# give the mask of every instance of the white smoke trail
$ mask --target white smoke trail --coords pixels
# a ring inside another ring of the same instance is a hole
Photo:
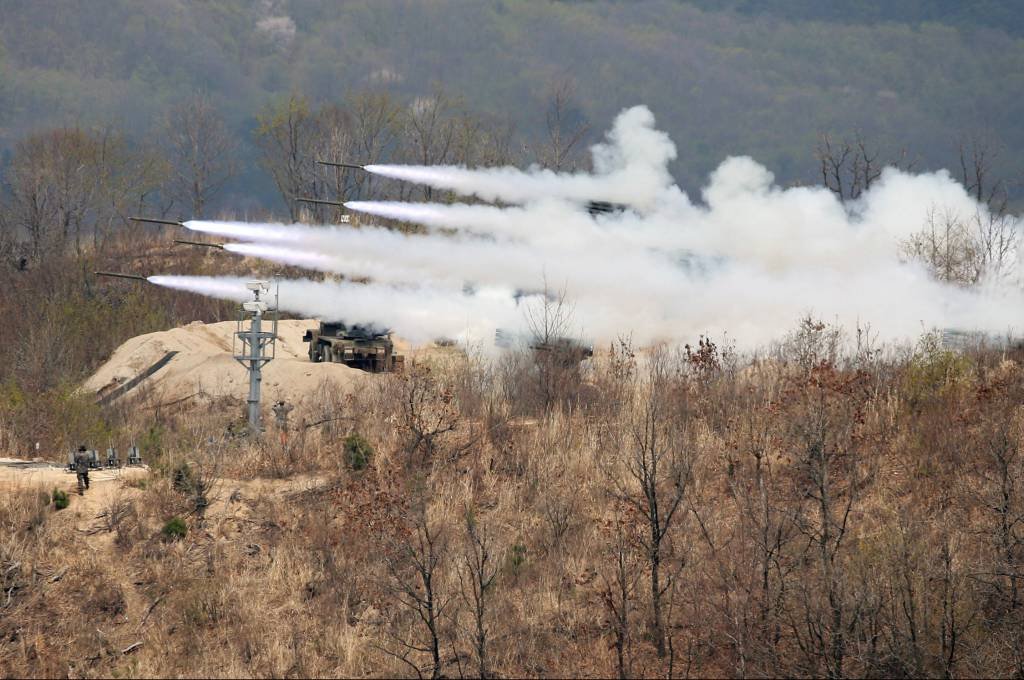
[[[908,339],[931,327],[956,327],[999,333],[1020,328],[1024,297],[1019,286],[997,281],[969,289],[934,281],[920,265],[900,262],[898,245],[923,227],[930,211],[986,219],[987,211],[945,172],[912,175],[889,168],[855,203],[844,205],[825,187],[779,188],[768,170],[747,157],[729,158],[711,175],[698,205],[667,180],[666,164],[676,151],[665,135],[654,130],[649,112],[631,109],[619,117],[607,143],[595,148],[595,175],[567,175],[510,169],[405,168],[400,171],[438,173],[435,186],[523,204],[511,207],[373,202],[349,203],[351,209],[425,224],[430,233],[408,235],[380,228],[205,222],[188,223],[191,228],[249,241],[225,246],[229,251],[328,272],[373,278],[374,284],[282,282],[282,304],[296,312],[361,323],[376,321],[394,326],[399,334],[416,339],[467,334],[488,338],[494,327],[522,325],[522,311],[511,298],[515,289],[536,290],[547,280],[555,288],[566,287],[575,307],[575,320],[585,333],[602,342],[630,332],[639,341],[692,339],[699,333],[727,333],[745,347],[775,339],[808,312],[851,328],[868,322],[886,340]],[[608,188],[609,177],[643,200],[631,202],[638,209],[592,218],[578,202],[582,197],[621,200],[620,194],[587,194]],[[154,277],[154,282],[240,300],[221,280]]]
[[[646,107],[638,106],[626,110],[618,116],[604,144],[595,145],[593,152],[595,174],[577,173],[558,173],[535,167],[525,171],[512,168],[490,168],[470,169],[454,166],[367,165],[365,170],[379,175],[494,201],[522,203],[544,198],[559,198],[580,202],[595,200],[608,201],[644,208],[651,206],[659,197],[660,192],[674,185],[666,164],[676,158],[676,148],[667,134],[654,128],[654,116]]]
[[[442,238],[369,227],[356,229],[311,228],[300,225],[289,226],[265,224],[260,228],[291,231],[290,241],[299,248],[285,247],[270,243],[228,243],[223,247],[230,252],[267,259],[276,262],[355,277],[368,277],[387,283],[426,281],[433,285],[460,289],[467,285],[487,285],[520,289],[537,289],[545,275],[553,282],[572,282],[587,289],[589,294],[613,293],[620,285],[616,278],[607,276],[608,263],[614,260],[616,271],[644,276],[651,267],[650,258],[664,259],[660,254],[622,248],[620,239],[602,245],[594,243],[582,250],[574,242],[561,247],[549,245],[540,250],[532,244],[456,235]]]
[[[403,337],[415,343],[424,343],[441,337],[477,342],[492,339],[495,327],[517,328],[522,322],[521,314],[507,291],[490,291],[469,295],[423,286],[417,288],[329,281],[285,280],[279,282],[279,303],[281,310],[331,321],[343,320],[347,323],[390,327],[397,329]],[[152,283],[171,288],[241,302],[252,298],[245,285],[250,279],[232,277],[176,276],[156,276],[148,278]]]
[[[181,223],[187,228],[194,231],[248,240],[279,241],[287,241],[294,240],[292,232],[269,227],[265,225],[259,225],[242,222],[233,222],[192,220]]]
[[[547,200],[533,203],[526,207],[513,207],[501,208],[489,205],[475,205],[428,203],[416,204],[382,201],[348,201],[344,206],[358,212],[424,225],[433,230],[444,229],[458,229],[474,234],[516,239],[546,245],[571,244],[580,237],[614,237],[613,232],[602,236],[593,229],[597,223],[576,206],[562,201]],[[556,230],[549,228],[553,221],[559,222],[561,228]],[[544,216],[543,221],[535,219],[541,212]]]
[[[325,254],[261,243],[225,243],[223,246],[226,251],[233,252],[246,256],[262,258],[281,263],[322,271],[338,271],[340,264],[338,259]]]
[[[251,293],[244,287],[247,280],[216,277],[185,277],[166,275],[147,276],[148,281],[156,285],[199,293],[209,296],[228,300],[243,301],[251,298]],[[184,278],[197,279],[196,287],[192,287],[179,283]]]

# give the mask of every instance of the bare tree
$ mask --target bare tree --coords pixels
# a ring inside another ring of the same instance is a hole
[[[258,126],[256,133],[257,143],[262,153],[261,162],[271,175],[289,211],[289,216],[292,221],[299,219],[301,210],[296,198],[317,196],[320,183],[319,176],[315,169],[315,146],[319,133],[318,121],[305,98],[293,95],[286,99],[270,105],[257,116]]]
[[[649,375],[641,385],[637,401],[632,406],[626,435],[618,465],[613,464],[606,471],[613,497],[636,511],[643,519],[645,529],[640,540],[647,561],[651,604],[649,627],[659,658],[666,654],[666,639],[663,615],[663,598],[671,584],[663,579],[669,532],[677,521],[693,479],[695,454],[689,431],[690,414],[685,395],[672,390],[667,356],[660,352],[653,357]]]
[[[54,228],[56,223],[56,200],[48,184],[44,169],[45,153],[42,147],[43,139],[35,143],[28,139],[17,145],[14,158],[7,172],[10,200],[6,214],[10,216],[4,221],[14,236],[23,233],[28,237],[30,257],[37,260],[51,241],[55,240]]]
[[[384,562],[391,580],[392,592],[400,605],[422,625],[425,643],[400,638],[401,652],[382,648],[385,652],[407,664],[421,677],[420,667],[408,659],[410,655],[416,653],[429,654],[431,662],[431,678],[442,678],[443,666],[441,655],[442,627],[441,620],[452,600],[441,588],[441,574],[446,564],[447,544],[442,527],[434,526],[429,518],[423,489],[417,491],[407,528],[391,541],[384,554]]]
[[[491,594],[501,560],[501,555],[495,553],[495,546],[486,526],[480,524],[472,512],[467,512],[465,518],[465,547],[458,570],[461,597],[470,611],[473,623],[472,638],[478,666],[479,678],[490,678],[491,674],[488,658],[488,614],[491,601]]]
[[[993,177],[995,171],[994,166],[1000,155],[1001,150],[990,137],[984,134],[973,134],[960,139],[957,144],[961,177],[964,188],[973,196],[978,203],[989,206],[995,213],[1005,213],[1008,201],[1007,183],[1003,178]]]
[[[413,362],[399,379],[400,394],[403,422],[409,436],[406,447],[410,461],[431,462],[443,437],[457,429],[460,421],[458,407],[452,387],[445,383],[429,365]]]
[[[892,166],[909,169],[914,165],[907,160],[906,150],[901,150],[897,157],[883,160],[878,149],[872,149],[863,136],[858,131],[852,141],[845,138],[838,140],[827,134],[821,135],[816,151],[818,161],[824,184],[843,202],[855,200],[865,193],[880,176],[885,166]]]
[[[497,166],[513,164],[517,155],[513,145],[514,133],[514,125],[509,119],[494,119],[487,117],[464,112],[455,117],[455,127],[452,148],[452,162],[466,166]]]
[[[568,299],[565,287],[556,292],[551,289],[545,279],[543,288],[539,295],[532,296],[524,309],[527,331],[529,335],[528,345],[532,352],[533,386],[542,409],[547,414],[562,399],[569,396],[574,386],[579,384],[580,362],[590,354],[589,349],[571,336],[574,307]]]
[[[444,164],[450,161],[456,129],[455,114],[460,106],[460,102],[446,94],[440,87],[435,87],[431,95],[414,99],[408,108],[405,118],[406,155],[412,162],[422,165],[431,165]],[[434,189],[428,186],[422,188],[423,198],[428,201],[434,199]]]
[[[397,139],[401,132],[402,120],[402,107],[392,96],[385,92],[363,92],[348,99],[348,108],[351,113],[353,129],[352,135],[353,151],[357,163],[377,163],[396,151]],[[371,199],[379,196],[374,177],[368,173],[357,173],[355,177],[355,195],[365,199]]]
[[[544,166],[557,171],[576,169],[580,163],[579,153],[590,128],[589,124],[580,112],[576,103],[576,86],[570,79],[565,78],[553,84],[549,90],[547,107],[545,112],[546,138],[538,154],[538,161]]]
[[[64,252],[70,245],[80,258],[90,238],[98,249],[116,222],[124,222],[127,207],[144,203],[163,178],[160,168],[146,151],[132,148],[122,136],[108,129],[90,130],[74,127],[59,129],[33,135],[18,144],[7,176],[10,199],[9,225],[13,232],[27,235],[29,256],[36,260],[46,251]]]
[[[609,526],[604,527],[608,536],[606,549],[611,559],[603,562],[609,567],[601,572],[601,599],[609,618],[609,624],[613,637],[613,644],[616,654],[616,668],[618,677],[623,680],[632,676],[631,663],[631,615],[634,610],[634,596],[641,572],[634,563],[628,524],[620,514],[616,513]]]
[[[972,286],[984,280],[1001,280],[1015,272],[1016,254],[1021,235],[1008,211],[1007,182],[994,176],[994,166],[1000,150],[984,136],[974,136],[959,143],[960,178],[964,187],[978,204],[973,214],[960,214],[948,208],[933,207],[929,212],[924,227],[900,245],[906,258],[921,261],[938,280]]]
[[[87,228],[86,222],[90,217],[97,189],[96,172],[98,143],[87,131],[77,127],[60,129],[31,136],[17,146],[9,174],[9,184],[16,220],[29,237],[32,256],[37,260],[44,249],[55,248],[61,251],[73,240],[77,252],[81,252],[83,230]]]
[[[0,259],[7,261],[11,260],[17,249],[18,240],[18,235],[13,222],[10,208],[0,197]],[[27,266],[27,258],[19,257],[16,266],[19,270],[24,270]]]
[[[193,217],[203,217],[207,205],[212,198],[235,174],[236,166],[234,158],[235,146],[222,120],[206,94],[198,94],[171,109],[166,118],[164,128],[170,163],[172,168],[171,189],[174,198],[189,208]]]
[[[989,138],[979,133],[959,142],[958,147],[962,182],[965,188],[975,199],[980,206],[978,211],[971,218],[976,246],[978,265],[982,275],[998,279],[1009,273],[1020,237],[1014,221],[1009,214],[1009,192],[1005,179],[994,176],[996,163],[1002,150]]]
[[[729,635],[735,654],[736,673],[742,677],[752,674],[775,676],[783,674],[780,663],[786,600],[796,565],[789,553],[797,534],[796,511],[787,502],[785,469],[777,470],[770,453],[779,443],[778,427],[773,414],[774,386],[758,384],[727,394],[732,417],[725,431],[729,433],[736,458],[730,456],[727,469],[728,486],[735,501],[736,520],[728,523],[731,533],[718,543],[729,546],[728,551],[706,539],[722,582],[723,613],[726,625],[734,631]],[[743,592],[744,599],[734,604],[729,596]]]
[[[318,115],[320,130],[316,153],[319,160],[365,164],[379,163],[395,150],[402,122],[400,105],[386,92],[366,91],[348,95],[344,106],[325,106]],[[379,197],[377,181],[374,175],[338,166],[322,166],[321,171],[327,179],[324,186],[330,190],[328,198],[342,202],[357,199],[368,200]]]
[[[808,501],[797,520],[798,529],[807,539],[808,550],[807,559],[814,559],[817,565],[815,582],[803,581],[800,607],[802,620],[790,622],[795,638],[814,669],[820,663],[829,677],[843,677],[849,639],[855,621],[848,600],[848,584],[844,574],[843,548],[850,531],[851,512],[863,480],[858,477],[857,428],[860,421],[860,401],[864,392],[861,375],[843,373],[824,362],[807,373],[799,373],[790,393],[797,397],[790,420],[790,425],[800,493]]]
[[[1005,611],[1013,611],[1024,606],[1021,584],[1024,580],[1024,480],[1024,458],[1021,454],[1019,440],[1013,429],[1013,414],[1007,410],[1000,414],[994,414],[982,426],[982,449],[985,455],[974,468],[978,486],[976,493],[990,521],[985,533],[989,536],[993,556],[991,572],[980,576],[991,587]]]
[[[934,277],[942,281],[967,285],[978,282],[984,271],[984,256],[970,231],[968,220],[951,209],[940,209],[932,207],[928,214],[924,228],[902,243],[900,247],[905,257],[922,262]]]
[[[324,104],[315,115],[315,134],[311,144],[311,153],[316,161],[341,162],[358,162],[358,154],[355,150],[355,134],[353,116],[346,107],[336,104]],[[351,200],[358,188],[360,177],[367,174],[343,167],[316,163],[313,167],[315,177],[313,188],[322,193],[309,195],[302,198],[325,199],[338,202]],[[339,216],[346,214],[343,206],[329,206],[325,204],[305,204],[302,210],[318,222],[326,222],[332,214]]]

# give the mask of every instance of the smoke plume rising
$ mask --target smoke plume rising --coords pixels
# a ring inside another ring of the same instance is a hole
[[[779,188],[770,171],[748,157],[728,157],[711,175],[698,203],[673,184],[666,165],[677,156],[673,141],[655,128],[653,115],[642,105],[620,113],[605,142],[592,148],[595,173],[558,174],[544,169],[370,166],[372,172],[510,206],[350,201],[349,210],[422,224],[427,233],[405,234],[381,228],[196,221],[185,223],[190,229],[237,239],[225,249],[240,254],[346,276],[371,278],[373,283],[281,281],[281,308],[326,319],[382,324],[417,342],[442,337],[487,339],[496,327],[523,327],[523,305],[538,304],[543,286],[567,290],[578,331],[601,342],[629,333],[640,342],[692,340],[699,334],[727,334],[742,346],[754,346],[779,337],[807,313],[852,328],[869,324],[884,340],[907,340],[930,328],[958,328],[1001,334],[1019,328],[1024,296],[1015,271],[968,288],[934,279],[920,263],[902,261],[900,245],[920,230],[937,210],[968,222],[988,220],[987,206],[978,203],[945,171],[912,175],[890,167],[857,201],[844,204],[826,187]],[[239,301],[248,297],[241,280],[194,277],[152,277],[152,282]],[[585,204],[594,199],[625,205],[622,212],[590,216]]]

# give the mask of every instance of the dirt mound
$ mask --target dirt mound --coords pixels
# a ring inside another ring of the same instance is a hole
[[[127,386],[173,352],[173,356],[117,399],[127,398],[134,394],[148,392],[163,403],[192,398],[200,401],[228,397],[244,400],[248,392],[248,373],[233,357],[232,342],[237,325],[234,321],[206,324],[197,321],[178,328],[139,336],[126,341],[96,373],[84,383],[84,388],[102,395],[114,394],[117,389]],[[302,341],[302,334],[318,322],[308,320],[288,320],[279,322],[275,358],[263,370],[262,398],[265,405],[283,398],[300,409],[311,404],[323,381],[343,391],[351,391],[359,382],[372,378],[370,374],[339,364],[314,364],[309,361],[307,344]]]

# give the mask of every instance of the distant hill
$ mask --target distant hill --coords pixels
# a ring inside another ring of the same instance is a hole
[[[1015,36],[1024,35],[1024,13],[1019,2],[1003,0],[922,0],[846,0],[842,2],[823,2],[819,0],[682,0],[706,11],[732,11],[749,16],[774,16],[793,21],[823,21],[866,24],[899,23],[919,24],[926,22],[938,23],[965,29],[986,27],[999,29]]]
[[[577,83],[580,111],[599,133],[621,107],[646,102],[680,146],[680,159],[673,168],[683,186],[695,191],[724,155],[746,153],[769,165],[781,182],[815,181],[813,147],[820,132],[850,133],[857,129],[885,148],[909,148],[921,167],[951,166],[957,136],[983,130],[1008,149],[1024,149],[1024,21],[1019,2],[875,1],[824,3],[811,0],[711,0],[631,2],[468,1],[296,0],[129,1],[2,0],[0,8],[0,145],[8,150],[27,130],[70,122],[120,124],[142,138],[171,101],[197,90],[208,91],[237,134],[248,170],[232,185],[226,201],[250,197],[269,205],[276,201],[270,181],[255,167],[252,140],[255,112],[274,97],[301,91],[316,101],[337,101],[353,90],[381,87],[410,98],[429,93],[438,82],[475,110],[508,115],[527,138],[542,126],[544,93],[551,83],[568,76]],[[1004,155],[1003,174],[1019,172]]]

